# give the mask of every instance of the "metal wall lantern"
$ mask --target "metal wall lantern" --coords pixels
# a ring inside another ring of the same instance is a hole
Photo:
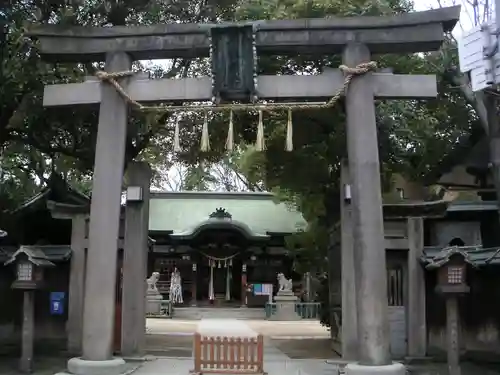
[[[346,202],[350,202],[352,197],[351,190],[351,185],[349,184],[345,184],[344,187],[344,199]]]
[[[127,187],[126,196],[126,201],[129,202],[142,202],[143,200],[143,191],[142,187],[138,186],[129,186]]]

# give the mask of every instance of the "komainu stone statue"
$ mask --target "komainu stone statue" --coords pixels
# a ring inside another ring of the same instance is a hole
[[[282,273],[278,273],[277,277],[279,286],[279,288],[278,292],[291,292],[292,290],[292,280],[290,279],[286,279],[285,275]]]
[[[154,292],[159,293],[156,285],[159,280],[160,276],[160,273],[158,272],[153,272],[151,276],[146,280],[148,288],[147,289],[149,293]]]
[[[160,278],[160,273],[154,271],[151,276],[147,278],[146,307],[146,313],[148,314],[159,315],[161,311],[161,304],[163,297],[159,291],[158,292],[157,283]]]
[[[277,278],[279,286],[278,292],[274,298],[276,305],[276,311],[271,317],[272,320],[285,321],[289,321],[300,320],[301,318],[296,312],[296,303],[298,298],[293,294],[292,288],[293,284],[291,279],[286,279],[283,273],[278,273]]]

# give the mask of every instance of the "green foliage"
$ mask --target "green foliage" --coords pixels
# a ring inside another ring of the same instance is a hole
[[[97,117],[97,109],[85,107],[68,107],[53,109],[44,109],[41,102],[44,84],[80,81],[86,75],[92,75],[98,69],[102,69],[102,63],[86,64],[49,64],[41,61],[31,40],[24,36],[25,26],[34,23],[57,23],[67,25],[98,26],[148,24],[175,22],[210,22],[233,13],[233,0],[225,0],[214,3],[203,0],[166,2],[146,0],[97,1],[93,0],[56,1],[24,1],[16,0],[8,3],[0,13],[0,133],[0,151],[2,163],[1,188],[4,197],[14,206],[44,186],[44,182],[53,168],[61,173],[72,183],[87,189],[89,185],[89,175],[93,168]],[[175,162],[170,158],[173,130],[172,119],[165,115],[149,116],[134,112],[129,121],[129,134],[126,150],[126,162],[141,157],[157,166],[155,179],[160,180],[159,171]],[[156,77],[187,75],[192,70],[191,61],[176,59],[165,65],[136,64],[135,69],[149,71]],[[188,118],[190,134],[184,134],[187,141],[194,141],[202,124]]]
[[[283,152],[286,116],[266,116],[267,153],[258,153],[253,149],[248,149],[242,165],[246,175],[253,180],[261,179],[267,188],[277,193],[278,197],[289,202],[300,210],[309,223],[309,229],[294,236],[286,244],[296,252],[301,270],[328,271],[326,259],[333,245],[331,233],[339,218],[340,160],[347,155],[345,140],[345,121],[342,102],[331,110],[309,112],[293,112],[295,150],[291,153]],[[456,63],[456,49],[449,45],[444,46],[446,53],[438,54],[390,55],[376,56],[380,67],[391,67],[396,74],[438,74],[439,97],[432,100],[406,100],[376,101],[376,111],[383,192],[388,192],[392,185],[392,177],[396,172],[413,181],[421,181],[429,172],[437,167],[444,156],[451,152],[459,138],[470,133],[473,128],[479,126],[474,109],[459,90],[446,77],[449,64]],[[315,1],[255,1],[240,9],[241,18],[272,19],[319,16],[344,16],[366,14],[376,15],[402,13],[412,10],[412,4],[404,1],[378,2],[352,1],[347,2],[319,0]],[[340,62],[339,56],[328,56],[312,60],[306,56],[298,56],[292,59],[277,57],[261,59],[259,69],[266,73],[295,74],[299,72],[314,74],[327,67],[336,67]],[[325,279],[321,292],[324,309],[323,323],[329,326],[328,285]]]

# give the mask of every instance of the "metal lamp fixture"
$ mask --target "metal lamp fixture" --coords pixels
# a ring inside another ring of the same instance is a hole
[[[142,202],[143,200],[143,191],[142,187],[138,186],[128,186],[127,189],[126,194],[126,198],[127,202]]]
[[[345,184],[344,187],[344,200],[346,201],[350,201],[352,197],[351,192],[351,185],[349,184]]]

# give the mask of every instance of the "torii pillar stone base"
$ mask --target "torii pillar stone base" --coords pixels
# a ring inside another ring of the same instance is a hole
[[[94,361],[88,360],[84,360],[80,358],[71,358],[67,364],[68,372],[64,372],[56,374],[57,375],[119,375],[123,374],[127,372],[126,363],[123,359],[119,358],[113,358],[109,360]]]
[[[381,366],[368,366],[362,365],[355,363],[351,363],[346,365],[345,370],[346,375],[406,375],[406,369],[404,365],[400,363],[395,363],[387,365]]]

